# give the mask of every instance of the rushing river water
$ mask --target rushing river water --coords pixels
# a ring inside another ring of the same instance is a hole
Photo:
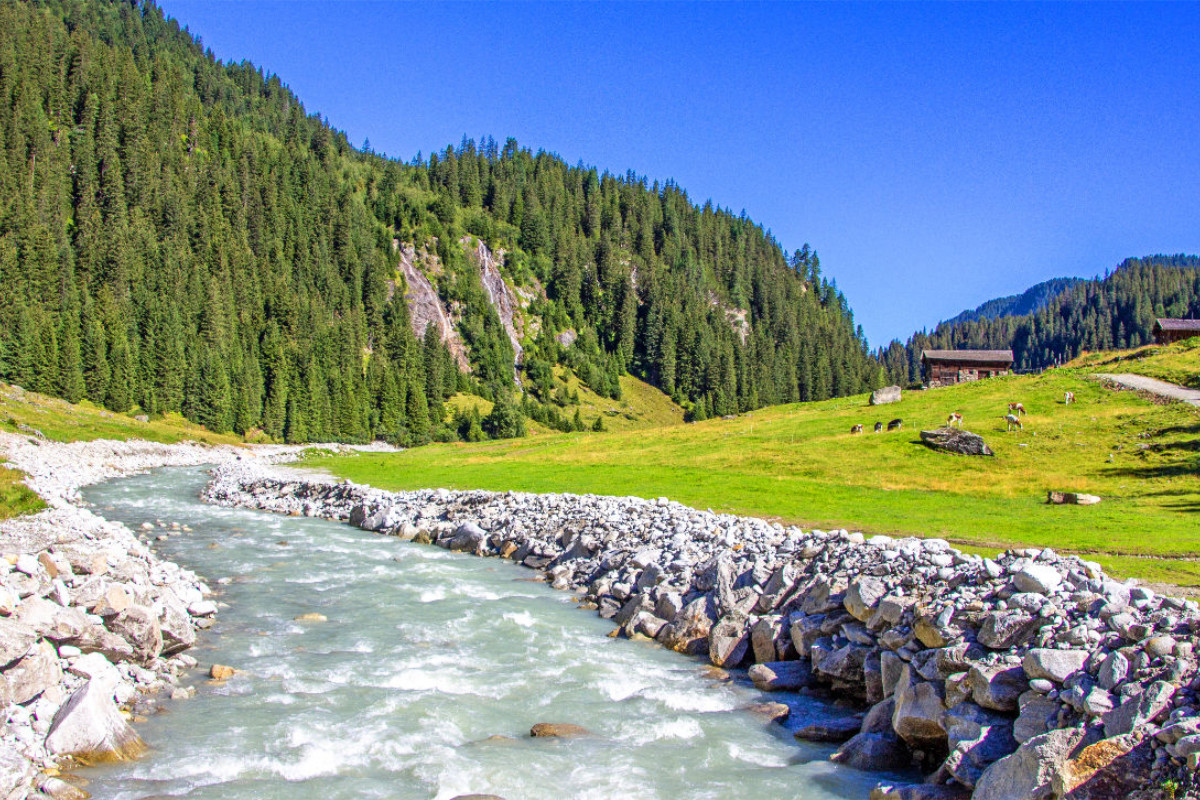
[[[218,622],[191,652],[201,663],[194,676],[199,692],[190,700],[164,703],[165,710],[137,727],[153,750],[142,761],[87,770],[94,798],[414,798],[443,800],[468,792],[499,794],[509,800],[595,798],[864,798],[881,778],[828,763],[829,747],[795,742],[789,730],[742,710],[747,704],[773,698],[740,681],[722,684],[706,677],[701,663],[645,642],[605,638],[612,624],[574,606],[569,595],[529,581],[535,573],[500,559],[482,559],[372,534],[331,522],[207,506],[197,499],[206,474],[200,469],[174,469],[103,484],[85,492],[100,514],[133,526],[158,519],[189,525],[194,530],[155,544],[161,553],[204,576],[213,587],[225,576]],[[546,721],[582,724],[596,735],[577,739],[530,739],[530,726]],[[831,710],[815,700],[799,699],[788,728],[817,720]],[[203,680],[211,663],[229,664],[244,672],[223,684]],[[295,621],[306,612],[323,614],[327,622]]]

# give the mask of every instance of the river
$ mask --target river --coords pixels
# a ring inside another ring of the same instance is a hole
[[[102,483],[84,492],[99,514],[134,527],[159,519],[193,528],[156,544],[159,553],[203,575],[219,593],[220,616],[192,653],[202,663],[192,678],[199,690],[193,699],[163,702],[164,710],[137,726],[152,752],[137,762],[87,769],[88,789],[96,798],[180,797],[233,799],[448,798],[469,792],[498,794],[510,800],[533,798],[795,798],[805,800],[864,798],[882,777],[828,763],[831,747],[794,741],[790,730],[829,715],[832,708],[817,700],[790,696],[793,717],[786,727],[767,723],[744,707],[781,696],[762,694],[742,679],[722,683],[709,677],[702,663],[647,642],[605,638],[612,624],[574,606],[571,596],[530,580],[535,573],[500,559],[483,559],[385,537],[326,521],[204,505],[197,496],[207,477],[202,469],[178,468]],[[538,721],[582,724],[595,735],[576,739],[531,739],[528,730]],[[223,684],[204,679],[212,663],[229,664],[242,672]],[[328,621],[298,621],[294,618],[315,612]]]

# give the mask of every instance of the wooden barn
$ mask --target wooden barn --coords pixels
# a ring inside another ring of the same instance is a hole
[[[1200,320],[1190,319],[1177,319],[1164,318],[1156,319],[1153,329],[1156,344],[1162,345],[1169,344],[1185,339],[1200,336]]]
[[[923,374],[926,385],[934,387],[1010,374],[1014,359],[1013,352],[1009,350],[924,350],[922,356]]]

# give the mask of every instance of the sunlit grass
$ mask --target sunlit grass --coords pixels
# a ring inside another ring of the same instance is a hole
[[[38,496],[21,482],[23,474],[0,461],[0,519],[5,519],[23,514],[35,512],[44,508],[44,504]]]
[[[872,409],[864,396],[765,409],[735,419],[604,434],[547,435],[525,440],[433,446],[395,454],[323,459],[320,466],[354,480],[392,489],[435,487],[667,496],[696,507],[767,517],[812,527],[838,527],[892,534],[938,536],[989,552],[1013,546],[1049,546],[1090,556],[1123,574],[1178,583],[1200,584],[1200,563],[1185,560],[1200,552],[1200,469],[1197,462],[1200,414],[1188,405],[1156,405],[1129,392],[1112,392],[1088,377],[1093,368],[1057,369],[1038,376],[1012,376],[927,392],[907,392],[899,404]],[[919,430],[942,426],[951,410],[963,413],[967,429],[983,435],[997,455],[993,458],[970,458],[934,452],[919,443]],[[1047,505],[1047,490],[1086,492],[1105,498],[1097,507]],[[1021,401],[1029,411],[1023,431],[1006,432],[1003,418],[1009,401]],[[873,434],[872,424],[897,417],[906,420],[901,432]],[[1074,390],[1078,403],[1064,406],[1062,393]],[[850,427],[863,422],[868,432],[851,436]]]

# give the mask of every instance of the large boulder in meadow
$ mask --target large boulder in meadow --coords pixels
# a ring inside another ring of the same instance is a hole
[[[944,427],[932,430],[922,430],[919,435],[922,442],[932,449],[961,455],[980,456],[994,456],[993,452],[980,435],[956,428]]]
[[[902,391],[900,386],[896,385],[892,385],[875,390],[870,397],[870,405],[874,406],[899,402],[902,397]]]

